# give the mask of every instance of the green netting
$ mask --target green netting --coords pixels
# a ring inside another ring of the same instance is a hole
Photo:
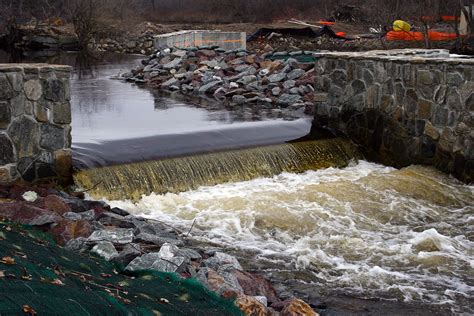
[[[40,315],[207,315],[242,315],[241,311],[235,307],[232,301],[222,299],[206,289],[195,280],[184,280],[173,274],[145,271],[127,275],[119,273],[120,268],[97,257],[73,253],[58,246],[46,235],[29,228],[0,222],[0,315],[21,315],[25,305],[30,307]]]
[[[298,55],[289,56],[291,55],[271,56],[267,58],[273,61],[277,60],[281,60],[285,61],[289,59],[290,58],[296,59],[299,63],[314,63],[316,60],[317,59],[313,56],[311,55],[302,54]]]

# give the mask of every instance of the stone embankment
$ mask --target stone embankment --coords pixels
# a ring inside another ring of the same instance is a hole
[[[216,249],[206,250],[189,247],[188,232],[181,232],[161,222],[133,216],[126,211],[118,208],[111,208],[103,202],[84,200],[82,194],[70,195],[50,188],[36,187],[2,186],[0,190],[0,220],[7,220],[37,227],[52,234],[58,243],[71,251],[83,253],[91,252],[122,266],[128,271],[152,270],[177,273],[183,278],[195,278],[211,290],[226,298],[235,299],[236,304],[248,315],[317,315],[310,306],[297,298],[281,301],[271,284],[261,276],[245,271],[236,258]]]
[[[297,109],[305,108],[312,109],[314,96],[314,63],[301,63],[290,57],[286,61],[277,59],[279,55],[269,53],[262,55],[251,54],[244,50],[234,51],[226,51],[216,48],[186,49],[171,49],[167,48],[156,52],[143,61],[143,65],[129,73],[123,74],[121,78],[140,84],[145,84],[151,87],[172,91],[177,91],[189,95],[210,95],[231,105],[238,105],[257,104],[263,107],[275,107]],[[294,56],[305,54],[301,52],[286,52],[279,54]],[[307,52],[308,56],[312,56],[312,52]]]
[[[21,180],[31,182],[39,179],[50,178],[63,178],[67,181],[71,176],[72,165],[71,140],[70,136],[71,130],[70,87],[69,83],[70,67],[44,64],[0,64],[0,184],[6,184]]]
[[[369,156],[385,164],[402,167],[412,164],[423,164],[432,165],[469,183],[474,180],[474,59],[460,56],[451,56],[446,50],[394,50],[390,51],[375,51],[364,53],[330,53],[320,54],[316,67],[315,85],[316,95],[316,111],[314,123],[318,127],[335,129],[343,132],[366,149]]]

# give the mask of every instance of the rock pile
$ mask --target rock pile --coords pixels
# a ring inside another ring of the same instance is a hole
[[[0,187],[0,220],[8,220],[27,225],[35,226],[51,233],[59,244],[71,251],[85,253],[91,252],[125,267],[125,271],[153,270],[176,273],[185,278],[195,278],[211,290],[226,298],[234,298],[238,306],[249,315],[317,315],[308,304],[295,298],[285,301],[281,301],[270,283],[262,277],[245,271],[235,257],[214,249],[208,250],[198,249],[187,246],[187,235],[161,222],[133,216],[126,211],[118,208],[112,208],[103,202],[85,200],[80,196],[73,196],[53,189],[37,187],[31,188],[15,186],[11,187]]]
[[[141,66],[120,77],[128,81],[147,85],[151,87],[194,95],[211,95],[220,100],[233,105],[256,104],[268,107],[293,108],[312,107],[314,96],[314,70],[313,63],[300,63],[295,59],[290,57],[286,61],[265,59],[272,54],[256,55],[243,50],[226,51],[213,47],[208,48],[174,49],[167,48],[156,52],[143,61]]]

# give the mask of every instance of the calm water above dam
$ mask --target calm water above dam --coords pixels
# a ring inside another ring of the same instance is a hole
[[[239,257],[245,267],[268,276],[283,295],[294,294],[319,307],[322,315],[395,315],[425,315],[474,314],[474,186],[466,185],[431,168],[412,166],[399,170],[364,161],[352,162],[348,167],[311,170],[299,174],[286,172],[274,176],[258,171],[266,177],[246,176],[254,150],[263,158],[262,149],[246,150],[246,162],[241,163],[242,178],[249,181],[234,180],[232,170],[225,170],[233,182],[199,187],[179,193],[154,193],[133,197],[133,181],[109,202],[135,214],[157,219],[185,232],[195,223],[190,234],[195,242],[213,248],[223,248]],[[300,113],[291,116],[272,110],[229,109],[209,100],[194,100],[161,94],[110,78],[119,72],[131,69],[140,61],[140,56],[115,57],[102,62],[88,63],[76,58],[73,53],[47,60],[54,63],[65,63],[76,67],[72,81],[73,143],[76,166],[84,168],[258,146],[279,144],[306,136],[311,128],[311,120]],[[289,162],[296,161],[302,153],[285,149],[288,161],[278,161],[283,167],[265,171],[303,170],[286,168]],[[168,159],[166,163],[148,163],[140,172],[161,164],[179,165]],[[169,175],[168,181],[193,177],[189,174]],[[238,164],[237,153],[223,154]],[[121,170],[117,177],[132,178]],[[207,170],[214,178],[220,173],[215,170]],[[111,173],[113,169],[106,169],[103,174]],[[189,161],[181,157],[177,162]]]

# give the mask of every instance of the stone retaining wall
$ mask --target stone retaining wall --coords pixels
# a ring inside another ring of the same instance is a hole
[[[316,104],[315,123],[316,127],[328,127],[345,133],[364,148],[368,157],[389,165],[403,167],[412,164],[424,164],[433,165],[467,182],[474,182],[474,58],[451,57],[447,51],[439,50],[395,50],[393,51],[375,51],[363,53],[335,53],[319,54],[316,66],[315,91]]]
[[[72,158],[71,149],[71,131],[70,86],[69,79],[71,67],[42,64],[0,64],[0,184],[8,184],[19,181],[32,182],[39,179],[52,178],[66,180],[71,177]]]

